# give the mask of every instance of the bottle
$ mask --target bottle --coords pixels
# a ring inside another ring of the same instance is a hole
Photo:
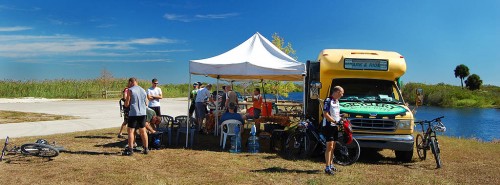
[[[250,134],[251,136],[255,136],[256,134],[256,127],[254,123],[251,128]]]
[[[234,127],[235,135],[231,137],[231,147],[229,151],[232,153],[237,153],[241,152],[241,139],[239,135],[240,130],[239,126]]]

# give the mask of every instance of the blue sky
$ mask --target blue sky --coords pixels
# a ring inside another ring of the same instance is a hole
[[[323,48],[346,48],[388,50],[400,52],[406,59],[408,70],[403,78],[403,82],[419,82],[434,84],[442,82],[457,85],[461,82],[454,77],[453,70],[459,64],[466,64],[472,73],[478,74],[485,84],[500,85],[500,25],[500,1],[494,0],[469,1],[457,0],[426,0],[412,1],[390,0],[371,0],[265,1],[261,0],[245,1],[230,0],[226,1],[83,1],[53,0],[39,1],[35,0],[17,1],[0,0],[0,79],[24,80],[39,79],[85,79],[98,77],[102,69],[108,70],[116,77],[136,77],[147,80],[156,77],[163,83],[182,83],[188,81],[188,60],[201,59],[218,55],[236,46],[258,32],[270,39],[275,32],[292,44],[299,61],[314,60]],[[203,77],[195,77],[194,80],[210,80]]]

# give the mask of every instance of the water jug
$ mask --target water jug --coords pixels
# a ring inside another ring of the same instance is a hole
[[[249,154],[250,153],[258,153],[260,149],[260,146],[259,141],[257,136],[253,135],[248,138],[248,146],[247,146]]]
[[[238,127],[240,126],[237,126],[234,128],[235,134],[234,136],[231,136],[231,147],[229,151],[232,153],[237,153],[241,152],[241,139],[239,135],[240,128]]]

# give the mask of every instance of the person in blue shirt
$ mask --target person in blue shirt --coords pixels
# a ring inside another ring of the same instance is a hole
[[[236,104],[232,102],[230,103],[229,104],[229,112],[226,112],[222,115],[220,120],[219,121],[219,125],[223,123],[223,122],[227,120],[234,119],[239,121],[243,124],[242,125],[244,124],[244,120],[242,116],[234,111],[236,108]]]

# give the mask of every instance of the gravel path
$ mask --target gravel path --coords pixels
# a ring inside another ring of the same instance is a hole
[[[83,118],[81,119],[50,121],[17,123],[7,124],[0,124],[0,138],[11,137],[37,136],[80,131],[101,129],[106,128],[119,127],[123,120],[119,113],[119,109],[118,100],[89,100],[63,100],[27,98],[17,99],[2,99],[0,101],[0,110],[5,110],[42,113],[77,116]],[[187,102],[185,98],[174,98],[170,99],[164,99],[161,101],[162,109],[162,114],[174,116],[183,115],[187,115]]]

